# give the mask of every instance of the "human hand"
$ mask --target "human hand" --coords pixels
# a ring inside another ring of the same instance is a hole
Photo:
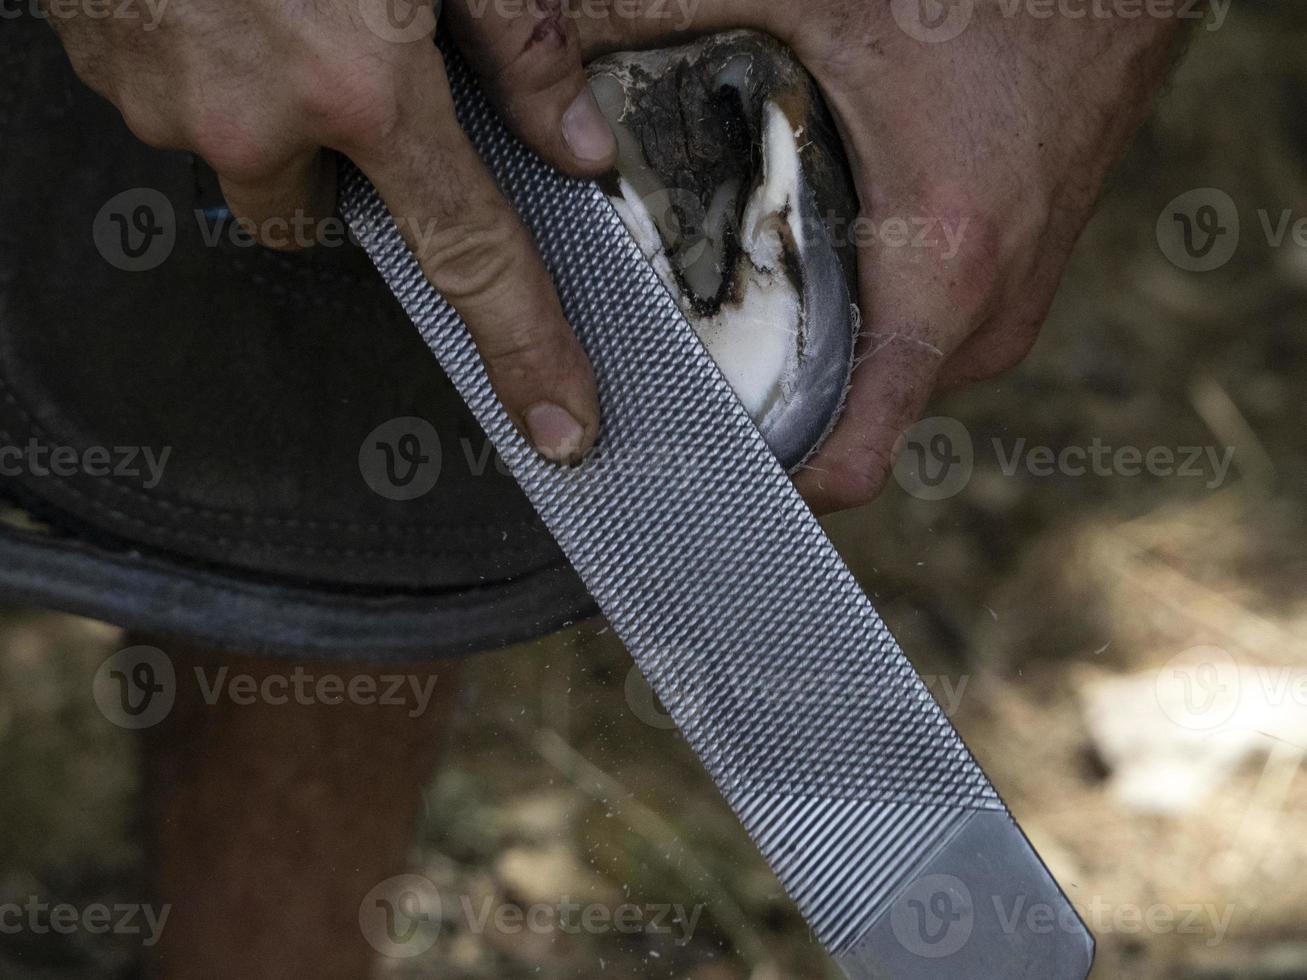
[[[811,0],[803,4],[771,4],[748,0],[703,0],[689,29],[694,34],[743,26],[766,31],[789,44],[820,83],[844,136],[862,209],[856,228],[839,229],[859,245],[860,300],[864,325],[853,384],[841,422],[795,482],[819,513],[852,507],[876,497],[888,478],[899,438],[920,416],[932,392],[991,377],[1019,363],[1036,339],[1075,241],[1088,219],[1108,171],[1145,115],[1169,64],[1176,20],[1036,17],[1021,6],[1004,11],[998,0],[963,0],[940,9],[970,11],[970,20],[958,35],[935,43],[922,40],[909,17],[917,0]],[[579,18],[586,55],[677,40],[645,17]]]
[[[232,213],[255,238],[274,248],[312,244],[321,222],[335,211],[335,167],[329,149],[349,156],[375,183],[430,280],[466,320],[498,394],[515,422],[545,456],[560,462],[576,461],[594,440],[599,424],[594,380],[583,350],[572,333],[533,241],[457,124],[441,57],[432,42],[436,24],[431,8],[415,5],[408,23],[394,20],[393,0],[174,0],[149,8],[150,17],[94,16],[63,11],[50,16],[80,77],[117,107],[134,133],[151,146],[194,151],[215,169]],[[585,83],[575,22],[563,16],[561,0],[503,5],[475,0],[449,0],[442,26],[446,23],[518,135],[552,164],[576,176],[592,176],[609,169],[616,144]]]

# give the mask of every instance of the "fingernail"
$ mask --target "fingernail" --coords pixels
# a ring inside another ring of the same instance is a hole
[[[572,464],[580,459],[585,436],[584,428],[567,410],[553,403],[542,402],[529,409],[525,417],[531,439],[538,451],[549,460],[563,464]]]
[[[612,130],[603,114],[588,83],[563,115],[563,134],[565,142],[578,159],[588,162],[605,162],[612,158],[617,150],[616,139]]]

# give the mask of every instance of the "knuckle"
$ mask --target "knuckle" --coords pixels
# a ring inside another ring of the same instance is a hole
[[[963,315],[968,322],[975,323],[985,318],[992,310],[1002,284],[999,255],[982,245],[965,249],[947,269],[947,292],[953,308]]]
[[[85,46],[69,43],[65,47],[71,67],[78,78],[99,95],[107,99],[113,100],[115,87],[112,83],[112,73],[105,60],[93,46]]]
[[[343,73],[315,73],[301,95],[302,109],[326,136],[325,142],[347,146],[374,146],[386,143],[397,128],[400,120],[400,105],[394,89],[380,70],[359,69]]]
[[[925,195],[920,205],[922,218],[951,233],[939,238],[936,244],[945,248],[938,258],[938,269],[955,309],[976,318],[989,310],[1002,283],[1003,270],[1014,234],[1015,225],[1010,214],[1005,218],[967,192],[959,192],[946,188],[934,188]]]
[[[229,180],[242,184],[258,182],[275,169],[278,162],[266,143],[249,130],[224,113],[202,110],[196,113],[188,128],[188,145],[206,161],[218,173]]]
[[[177,128],[152,105],[145,101],[129,98],[121,102],[119,109],[125,124],[135,137],[148,146],[161,149],[174,147],[185,141]]]
[[[453,217],[436,223],[435,227],[417,243],[417,252],[424,265],[435,270],[440,281],[440,288],[452,302],[474,299],[493,299],[508,287],[519,250],[519,233],[508,218],[495,215],[463,218]]]

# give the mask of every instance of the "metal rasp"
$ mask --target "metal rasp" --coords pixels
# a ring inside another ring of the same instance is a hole
[[[555,172],[509,134],[454,51],[445,53],[463,127],[534,234],[571,322],[596,369],[603,424],[599,445],[582,466],[564,469],[542,459],[515,429],[496,397],[465,324],[429,284],[375,190],[357,169],[343,163],[341,211],[686,738],[820,940],[852,979],[1084,978],[1093,959],[1091,937],[881,620],[600,189]]]

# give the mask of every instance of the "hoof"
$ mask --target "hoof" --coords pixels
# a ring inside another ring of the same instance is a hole
[[[856,256],[849,233],[859,208],[840,140],[814,81],[787,48],[764,34],[735,30],[675,48],[610,55],[590,64],[589,74],[600,104],[619,137],[618,171],[604,182],[610,200],[678,303],[784,467],[796,469],[818,446],[838,417],[851,372],[859,318],[856,309]]]

